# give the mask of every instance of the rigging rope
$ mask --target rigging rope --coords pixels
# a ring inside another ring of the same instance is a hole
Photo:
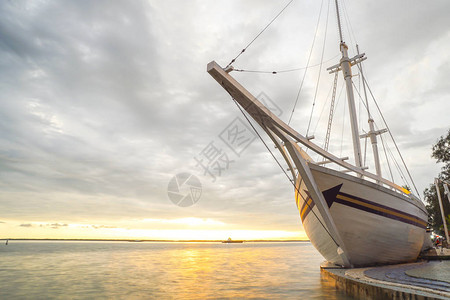
[[[350,45],[353,45],[351,46],[358,44],[358,42],[355,34],[354,33],[353,29],[348,12],[348,11],[345,0],[339,0],[341,1],[344,12],[344,16],[345,20],[347,26],[346,26],[350,39]],[[354,43],[353,41],[354,39]]]
[[[368,111],[368,106],[365,105],[367,104],[363,102],[361,95],[359,91],[356,87],[356,86],[353,81],[352,79],[352,85],[354,88],[354,92],[355,90],[358,95],[359,100],[361,101]]]
[[[420,195],[413,179],[401,153],[396,142],[386,121],[383,115],[375,98],[367,82],[366,78],[364,78],[364,80],[375,104],[380,115],[386,127],[398,153],[405,168],[414,188],[416,192],[418,197],[420,198]]]
[[[335,75],[333,86],[333,91],[332,98],[331,102],[330,109],[328,124],[325,141],[324,150],[327,151],[328,151],[330,137],[332,124],[334,111],[334,107],[336,94],[337,82],[338,76],[338,72],[336,72]]]
[[[288,125],[290,125],[295,108],[298,102],[298,101],[304,82],[308,68],[313,49],[314,47],[315,41],[317,34],[320,21],[321,14],[323,5],[323,0],[322,0],[320,8],[319,15],[317,22],[313,40],[309,56],[307,62],[307,67],[305,70],[296,98],[291,114],[288,121]]]
[[[361,106],[359,102],[358,103],[358,119],[359,123],[358,128],[361,128],[362,130],[362,120],[363,118],[361,116]],[[362,89],[361,88],[361,80],[359,75],[362,73],[360,73],[356,76],[358,76],[358,90]]]
[[[372,118],[369,108],[368,98],[367,95],[366,84],[365,79],[363,73],[362,62],[360,62],[357,66],[361,75],[361,76],[363,80],[362,80],[364,95],[365,97],[366,107],[369,119],[370,118]],[[360,46],[356,45],[358,54],[359,54],[359,47]],[[360,81],[361,83],[361,80]]]
[[[399,174],[401,179],[402,179],[404,184],[408,185],[408,182],[405,177],[403,172],[400,167],[400,166],[394,156],[392,152],[388,146],[387,149],[387,150],[392,159],[397,170]]]
[[[389,153],[398,171],[400,176],[403,181],[403,182],[407,187],[409,184],[409,182],[403,172],[400,166],[400,165],[392,152],[389,147],[384,148],[384,144],[383,143],[383,148],[385,152],[387,148],[387,153]],[[376,131],[377,130],[379,130],[378,126],[374,123]],[[382,135],[379,136],[382,138]],[[388,162],[390,161],[388,160],[387,160]],[[392,180],[393,182],[395,181],[393,180]],[[386,157],[387,159],[387,156]]]
[[[398,171],[401,178],[405,184],[408,184],[408,181],[404,178],[407,176],[404,176],[403,172],[400,167],[393,154],[390,150],[391,149],[387,148],[388,152],[390,155]],[[359,98],[365,107],[366,107],[367,111],[369,111],[367,104],[362,101],[362,98],[353,81],[352,80],[352,84],[358,94]],[[378,126],[375,124],[374,124],[376,128],[374,129],[379,130]],[[393,178],[392,177],[392,182],[394,182]],[[383,147],[385,151],[387,149]],[[393,140],[392,134],[391,137]],[[386,156],[387,162],[388,160]],[[406,169],[406,165],[404,165],[405,167]],[[397,151],[399,152],[398,148]],[[382,135],[379,136],[382,137]]]
[[[380,137],[381,139],[384,152],[386,159],[386,161],[388,166],[389,174],[390,172],[391,181],[394,182],[394,180],[391,167],[389,161],[387,154],[386,148],[383,136],[381,135]]]
[[[360,76],[358,82],[360,86],[362,82],[365,99],[366,107],[369,120],[372,119],[371,114],[369,108],[368,98],[367,95],[366,86],[364,80],[364,75],[363,70],[362,61],[356,66],[358,67]],[[364,165],[366,165],[367,149],[367,144],[368,136],[366,136],[365,140],[364,159]],[[360,53],[358,44],[356,44],[357,54],[359,55]],[[359,109],[361,109],[361,105],[359,105]],[[360,118],[360,123],[362,119],[363,118]],[[363,80],[360,79],[362,78]],[[361,129],[361,124],[360,127]]]
[[[391,138],[402,161],[403,165],[409,176],[408,176],[418,195],[420,197],[417,189],[404,160],[397,145],[382,113],[367,82],[363,76],[364,81],[368,88],[373,100],[384,123]],[[393,154],[387,146],[387,152],[384,153],[389,153],[394,163],[394,164],[399,172],[400,177],[402,178],[405,184],[409,183],[395,158]],[[361,100],[362,100],[361,96],[352,81],[353,86],[358,94],[360,99]],[[394,182],[391,170],[389,165],[389,169],[389,170],[391,174],[391,181]],[[382,136],[381,134],[380,136],[382,139],[383,144],[383,148],[386,152],[386,150]],[[369,111],[369,109],[363,101],[360,102],[362,102],[368,111]],[[386,155],[387,163],[389,164],[389,161]],[[375,124],[377,130],[379,129]]]
[[[316,86],[313,103],[307,129],[306,136],[307,138],[308,136],[310,127],[315,105],[318,91],[320,80],[324,54],[327,34],[328,24],[329,10],[330,2],[328,1],[327,13],[325,29],[323,47],[322,49],[321,60],[318,75]]]
[[[403,181],[404,184],[408,185],[409,183],[400,167],[400,165],[395,158],[393,153],[392,152],[388,146],[387,148],[388,152],[392,158],[393,161],[396,168],[399,173],[400,177]]]
[[[347,101],[344,101],[343,117],[342,124],[342,128],[341,137],[340,142],[341,140],[340,149],[340,157],[342,157],[343,143],[344,138],[344,134],[345,124],[346,124],[345,119],[346,111]],[[340,98],[339,96],[338,100],[338,102]]]
[[[256,73],[271,74],[276,75],[276,74],[292,72],[299,71],[306,69],[311,68],[318,66],[319,66],[323,63],[319,63],[314,65],[304,67],[291,69],[276,71],[270,71],[254,70],[250,70],[240,69],[234,68],[233,71],[239,72]],[[324,63],[334,60],[337,57],[341,55],[339,54],[338,54],[333,57],[323,62]]]
[[[328,103],[329,98],[330,100],[330,95],[332,95],[333,87],[332,85],[331,85],[327,95],[326,100],[323,104],[322,106],[321,113],[320,112],[319,117],[314,127],[314,130],[312,131],[312,135],[315,135],[316,132],[321,119],[322,119],[323,113]]]
[[[295,178],[291,180],[289,176],[283,167],[270,149],[259,133],[256,129],[253,124],[249,119],[240,106],[234,98],[232,98],[233,101],[244,116],[247,121],[250,125],[259,138],[271,155],[283,172],[293,186],[298,195],[300,195],[299,187],[298,189],[295,182],[294,183]],[[332,240],[336,245],[337,247],[341,247],[340,246],[331,234],[314,211],[308,202],[306,201],[301,197],[315,217],[316,217],[318,221]]]
[[[364,156],[363,165],[366,166],[367,150],[367,144],[368,138],[366,135],[365,139],[364,154]]]
[[[225,69],[229,67],[231,64],[235,62],[238,57],[242,55],[251,44],[268,28],[284,11],[293,1],[294,0],[290,0],[285,6],[268,24],[264,27],[262,31],[258,33],[254,39],[246,46],[241,51],[235,58],[231,60],[231,61],[225,68]]]
[[[345,24],[344,28],[345,28],[347,33],[350,40],[349,43],[350,47],[355,47],[354,46],[352,46],[356,44],[353,41],[351,29],[350,23],[346,7],[345,2],[344,0],[340,0],[341,5],[342,9],[341,10]],[[353,52],[354,50],[354,48],[353,48]]]

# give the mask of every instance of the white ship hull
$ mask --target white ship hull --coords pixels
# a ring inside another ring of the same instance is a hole
[[[407,262],[415,260],[421,251],[425,236],[427,215],[424,205],[420,202],[368,181],[312,164],[308,164],[319,189],[323,193],[329,207],[332,218],[347,250],[347,256],[353,266],[361,266]],[[321,224],[323,220],[315,204],[308,195],[309,193],[303,181],[299,178],[301,184],[299,189],[300,193],[296,200],[305,231],[314,246],[329,262],[340,265],[344,264],[337,251],[337,245]]]

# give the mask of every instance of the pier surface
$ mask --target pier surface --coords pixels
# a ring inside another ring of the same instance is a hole
[[[364,299],[450,299],[450,249],[439,250],[422,255],[420,261],[413,263],[384,266],[364,268],[345,269],[332,266],[325,262],[321,265],[322,275],[324,279],[332,282],[338,290],[342,290],[352,297]]]

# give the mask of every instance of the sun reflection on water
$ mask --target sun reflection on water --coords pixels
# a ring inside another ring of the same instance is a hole
[[[19,298],[25,295],[31,298],[65,297],[72,298],[122,298],[132,299],[165,298],[188,299],[229,298],[287,298],[322,299],[349,299],[321,282],[319,266],[322,260],[310,243],[255,243],[233,244],[209,243],[53,243],[19,243],[15,242],[3,249],[0,258],[0,282],[4,283],[4,288],[0,289],[0,298]]]

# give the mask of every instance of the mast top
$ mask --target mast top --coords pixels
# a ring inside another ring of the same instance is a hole
[[[338,4],[338,0],[335,0],[336,9],[338,25],[340,40],[341,43],[344,43],[343,39],[341,23],[340,18],[339,8]]]

